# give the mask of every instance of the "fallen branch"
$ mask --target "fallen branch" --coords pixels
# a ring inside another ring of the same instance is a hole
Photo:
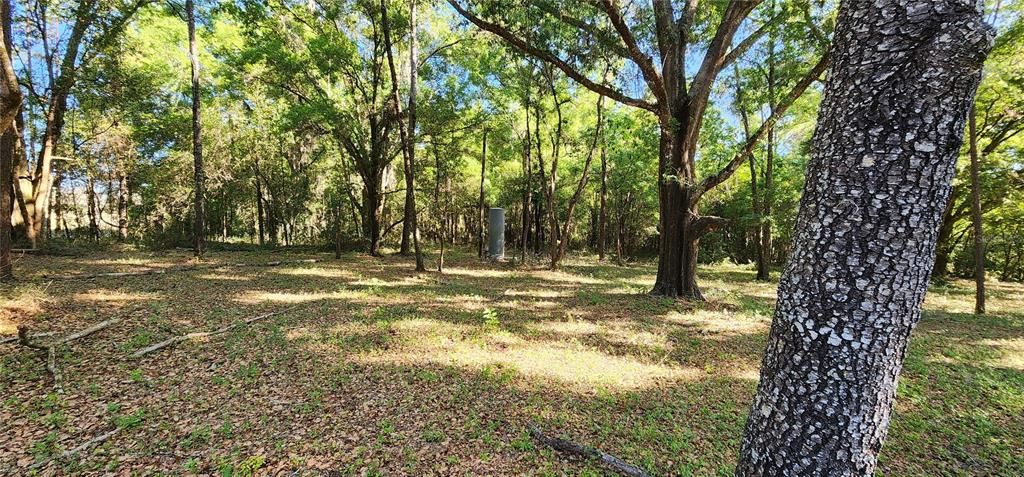
[[[546,436],[537,426],[530,424],[529,429],[530,433],[533,438],[543,444],[557,451],[567,454],[588,459],[596,459],[607,465],[623,475],[631,477],[651,477],[648,473],[642,469],[634,465],[628,463],[619,458],[595,448],[579,444],[560,438]]]
[[[5,344],[9,343],[18,342],[22,339],[20,335],[16,335],[1,339],[0,340],[0,344]],[[26,339],[32,339],[51,336],[57,333],[49,332],[35,334],[30,337],[26,336]]]
[[[72,333],[56,341],[52,346],[63,344],[79,339],[104,329],[120,322],[120,319],[110,319],[98,323],[80,331]]]
[[[90,448],[107,440],[121,431],[121,428],[115,428],[115,429],[106,433],[99,435],[72,449],[65,451],[58,455],[47,458],[30,466],[29,469],[36,469],[44,466],[55,459],[65,459],[73,456],[80,452]]]
[[[96,324],[82,330],[67,335],[46,346],[34,343],[32,339],[37,337],[51,335],[54,333],[42,333],[29,338],[27,326],[19,326],[17,340],[18,344],[34,350],[46,352],[47,356],[46,361],[46,368],[53,378],[55,391],[59,394],[63,394],[62,381],[62,377],[56,362],[56,351],[58,346],[74,341],[104,329],[121,321],[118,319],[110,319]]]
[[[140,358],[154,352],[171,346],[181,342],[195,339],[220,335],[245,325],[274,316],[286,313],[306,305],[302,305],[297,305],[284,309],[255,316],[215,330],[206,332],[198,332],[190,333],[170,338],[141,349],[131,354],[130,358]]]

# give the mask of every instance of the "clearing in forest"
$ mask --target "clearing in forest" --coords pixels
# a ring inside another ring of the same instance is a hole
[[[697,305],[647,296],[655,269],[647,264],[621,267],[575,257],[560,272],[487,263],[456,253],[445,273],[413,273],[411,258],[346,255],[340,260],[314,253],[212,252],[205,268],[186,270],[188,252],[150,254],[136,252],[68,257],[28,256],[20,258],[21,283],[1,290],[0,335],[10,338],[20,324],[28,327],[34,343],[46,346],[69,334],[108,320],[116,320],[97,332],[53,347],[61,394],[47,368],[47,353],[8,342],[0,345],[0,475],[25,475],[35,463],[42,475],[106,472],[117,474],[217,474],[336,475],[592,475],[607,472],[596,463],[569,459],[537,444],[526,430],[532,422],[547,432],[596,446],[659,475],[728,475],[734,465],[774,303],[774,284],[758,283],[746,267],[716,266],[700,270],[709,303]],[[894,421],[879,466],[885,475],[1024,475],[1024,285],[991,283],[988,316],[972,316],[973,293],[966,282],[931,290],[902,375]],[[194,336],[133,359],[132,354],[179,336],[220,330],[219,334]],[[72,275],[165,270],[161,273],[67,279]],[[107,434],[107,438],[68,457],[60,455]]]

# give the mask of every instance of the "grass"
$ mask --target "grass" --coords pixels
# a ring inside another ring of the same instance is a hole
[[[122,431],[98,449],[50,466],[50,472],[72,475],[96,473],[258,475],[295,471],[336,475],[606,475],[601,467],[556,455],[528,438],[527,423],[596,446],[661,475],[731,475],[774,304],[774,285],[754,281],[751,269],[729,265],[706,267],[700,273],[708,303],[691,304],[647,296],[655,269],[647,264],[621,268],[575,257],[560,271],[481,263],[457,251],[448,256],[446,273],[414,273],[409,258],[348,255],[337,261],[313,253],[211,252],[210,263],[260,262],[316,257],[324,262],[275,267],[208,269],[148,276],[49,281],[44,275],[176,267],[189,261],[184,253],[99,253],[79,258],[30,256],[19,261],[20,284],[0,290],[0,335],[11,335],[20,323],[38,332],[66,333],[108,318],[121,318],[119,325],[61,348],[65,395],[54,394],[41,360],[34,353],[5,344],[0,357],[0,474],[27,474],[27,466],[117,427]],[[886,475],[1024,475],[1024,285],[992,283],[987,317],[971,316],[972,294],[967,282],[953,282],[929,293],[923,319],[913,337],[900,386],[896,411],[878,470]],[[187,341],[138,361],[127,357],[132,351],[183,333],[210,330],[297,304],[301,307],[217,337]]]

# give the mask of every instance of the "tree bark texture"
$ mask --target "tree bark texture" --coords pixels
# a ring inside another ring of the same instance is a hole
[[[14,198],[14,162],[17,138],[13,123],[22,103],[22,94],[13,67],[10,54],[11,50],[12,18],[10,0],[3,0],[0,4],[2,23],[0,42],[0,112],[0,281],[8,281],[14,278],[11,254],[12,250],[12,221]]]
[[[864,476],[872,474],[888,428],[897,384],[912,329],[918,321],[935,256],[937,234],[962,140],[967,114],[979,82],[981,67],[994,38],[973,0],[844,0],[840,6],[833,48],[834,65],[826,83],[796,227],[793,252],[781,278],[776,309],[761,370],[760,383],[748,417],[736,476]]]

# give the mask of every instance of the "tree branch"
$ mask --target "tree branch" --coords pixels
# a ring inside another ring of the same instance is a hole
[[[622,17],[616,0],[601,0],[602,5],[609,19],[625,44],[632,60],[639,68],[646,82],[659,102],[667,102],[667,94],[661,77],[655,69],[652,58],[641,51],[634,36]]]
[[[713,175],[706,178],[698,185],[691,198],[691,203],[695,203],[704,193],[720,184],[729,178],[752,152],[761,139],[779,121],[786,111],[803,93],[812,83],[820,77],[830,62],[830,52],[826,52],[812,69],[799,81],[793,87],[785,97],[772,109],[772,113],[757,130],[748,138],[743,147],[723,168]]]
[[[566,62],[549,52],[530,45],[504,27],[481,19],[464,8],[455,0],[448,0],[449,4],[465,18],[478,27],[498,36],[525,54],[532,56],[556,67],[582,86],[594,92],[626,105],[635,107],[657,113],[657,106],[650,102],[628,96],[617,90],[595,82],[589,79]]]

